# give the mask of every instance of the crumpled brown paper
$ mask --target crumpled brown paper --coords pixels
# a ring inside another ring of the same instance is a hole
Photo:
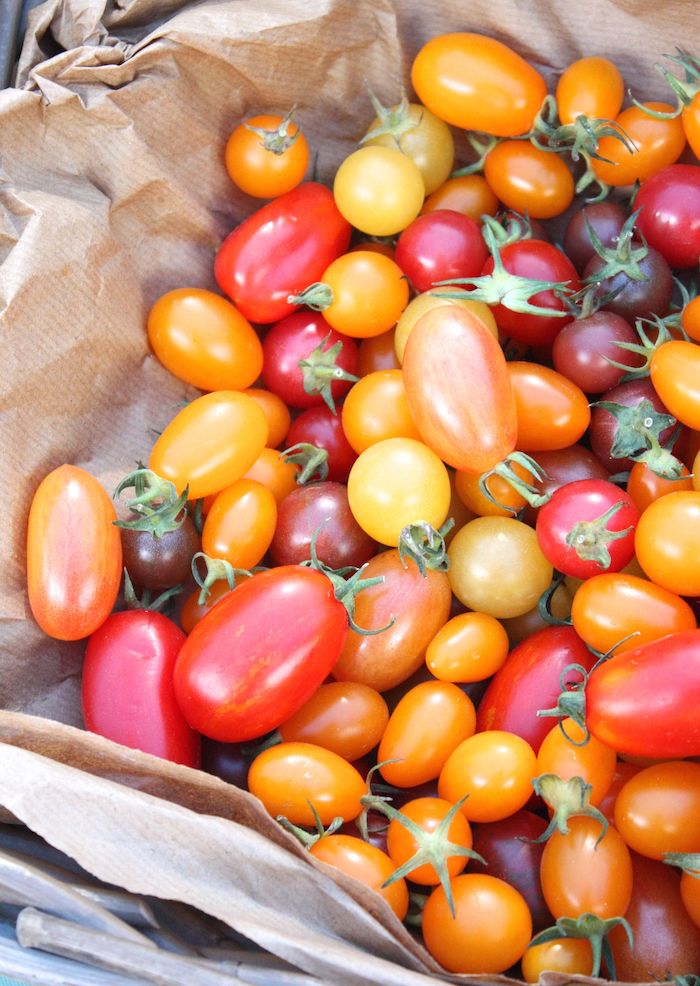
[[[50,0],[32,14],[14,88],[0,93],[0,447],[4,466],[6,519],[0,530],[0,707],[80,725],[79,677],[83,646],[47,641],[30,620],[24,582],[24,539],[29,501],[41,478],[59,463],[72,462],[96,474],[108,489],[149,450],[154,434],[174,415],[178,401],[195,393],[170,376],[149,354],[144,331],[144,313],[161,292],[188,284],[213,288],[212,261],[218,243],[256,204],[233,188],[221,165],[224,140],[243,114],[298,104],[298,116],[318,157],[319,176],[328,182],[371,118],[363,86],[365,77],[382,99],[395,99],[417,49],[431,36],[447,30],[479,30],[512,44],[552,79],[565,64],[584,53],[611,56],[639,97],[667,96],[652,64],[686,40],[692,12],[683,0],[593,0],[581,5],[559,0],[472,0],[423,0]],[[355,962],[338,942],[341,937],[416,970],[424,960],[406,932],[375,908],[388,931],[372,920],[360,920],[357,904],[322,880],[333,907],[316,908],[304,895],[319,875],[248,799],[218,793],[201,811],[235,818],[276,842],[295,890],[275,896],[275,907],[291,919],[306,907],[310,935],[335,934],[337,947],[317,939],[325,973],[337,984],[358,982]],[[113,746],[96,753],[92,739],[39,721],[4,716],[0,736],[5,742],[39,751],[67,763],[103,774],[190,806],[191,780],[152,760],[133,772]],[[92,782],[71,771],[54,775],[50,762],[4,749],[0,801],[56,844],[68,844],[73,820],[50,809],[59,779],[96,811],[100,798],[89,801]],[[260,878],[250,860],[234,853],[228,860],[233,881],[249,889]],[[47,776],[43,797],[31,797],[22,779]],[[266,938],[266,946],[282,955],[301,927],[284,939]],[[111,788],[109,794],[131,811],[130,792]],[[109,868],[94,847],[86,849],[91,867]],[[393,980],[384,967],[375,980],[409,983],[406,972]],[[301,966],[312,972],[313,941]],[[181,835],[177,811],[167,836]],[[275,888],[266,882],[259,885],[263,902]],[[85,818],[85,831],[97,831],[93,816]],[[212,888],[222,876],[211,871]]]

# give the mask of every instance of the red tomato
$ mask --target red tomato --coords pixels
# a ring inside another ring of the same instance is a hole
[[[215,275],[218,285],[231,299],[244,316],[252,322],[267,324],[282,319],[295,309],[287,300],[289,296],[299,294],[309,283],[319,280],[330,263],[346,251],[349,244],[351,227],[338,210],[331,192],[319,183],[309,182],[300,185],[254,212],[227,237],[216,256]]]
[[[428,291],[436,282],[465,277],[476,277],[480,272],[488,256],[488,251],[477,222],[462,214],[448,209],[443,209],[430,212],[415,219],[400,235],[396,249],[396,262],[418,293]]]
[[[29,601],[34,618],[45,633],[59,640],[79,640],[92,634],[109,616],[118,595],[122,571],[122,550],[119,529],[112,525],[117,516],[109,497],[99,482],[87,472],[75,466],[63,465],[48,474],[37,488],[30,508],[27,536],[27,577]]]
[[[187,723],[177,703],[173,683],[173,670],[179,651],[186,639],[185,635],[175,624],[160,613],[141,610],[128,610],[112,614],[91,637],[86,650],[82,680],[82,701],[86,728],[117,743],[187,766],[198,767],[200,760],[200,737]]]
[[[635,199],[635,209],[641,209],[636,225],[651,247],[657,249],[673,268],[695,268],[700,260],[700,169],[697,165],[673,164],[657,173],[642,184]]]
[[[297,416],[290,428],[287,437],[287,446],[291,447],[300,443],[308,443],[327,452],[328,480],[346,483],[351,469],[357,458],[357,454],[348,441],[343,428],[340,415],[335,415],[327,406],[311,407]]]

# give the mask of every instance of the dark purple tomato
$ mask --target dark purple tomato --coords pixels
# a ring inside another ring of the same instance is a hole
[[[553,920],[541,890],[539,877],[541,857],[544,850],[544,844],[534,844],[533,840],[543,833],[547,824],[545,820],[532,812],[523,809],[500,821],[472,825],[473,849],[487,861],[488,867],[483,867],[477,860],[469,861],[468,872],[482,872],[507,882],[523,895],[532,915],[533,931],[537,932],[552,924]]]
[[[284,498],[279,505],[277,524],[269,552],[276,565],[297,565],[311,558],[311,540],[317,531],[316,548],[319,559],[331,568],[337,569],[349,566],[360,567],[375,554],[377,545],[358,524],[350,510],[346,486],[336,482],[326,481],[300,487]]]
[[[224,743],[202,736],[201,757],[201,769],[243,790],[247,790],[247,779],[250,766],[259,751],[259,747],[242,743]]]
[[[184,522],[176,529],[156,538],[150,531],[137,531],[126,528],[120,528],[123,556],[123,563],[133,583],[144,589],[160,591],[185,582],[191,574],[191,563],[193,555],[201,549],[200,538],[190,517],[186,516]]]
[[[334,401],[340,400],[352,385],[352,380],[340,379],[334,375],[334,366],[351,375],[357,375],[358,361],[357,345],[354,340],[333,330],[321,314],[307,309],[292,314],[273,325],[263,340],[263,365],[262,376],[266,388],[278,396],[289,406],[303,408],[323,405],[325,401],[323,392],[325,386]],[[339,343],[341,348],[334,359],[325,354]],[[300,361],[306,363],[306,367],[300,366]],[[305,390],[305,381],[311,392]]]
[[[696,165],[676,164],[663,169],[642,184],[635,200],[635,208],[642,209],[636,225],[649,244],[662,254],[671,267],[678,268],[697,267],[700,257],[700,168]]]
[[[552,357],[554,368],[568,378],[587,394],[598,394],[610,389],[618,384],[626,371],[613,366],[608,360],[612,360],[632,368],[642,366],[643,360],[641,356],[620,347],[618,343],[640,343],[637,334],[626,320],[613,312],[602,310],[589,316],[577,319],[565,325],[555,340],[552,349]]]
[[[586,225],[586,219],[605,247],[612,247],[617,240],[627,217],[623,207],[610,201],[587,205],[577,211],[571,218],[564,234],[563,245],[565,252],[580,273],[584,270],[588,262],[597,255],[590,239]]]
[[[343,429],[340,415],[334,415],[327,406],[312,407],[303,412],[293,421],[286,439],[287,447],[302,443],[309,443],[327,451],[328,480],[342,483],[346,482],[351,468],[357,458],[357,454],[349,443]]]
[[[569,483],[586,479],[607,480],[609,473],[592,451],[578,444],[560,450],[537,452],[532,456],[542,468],[547,475],[546,479],[535,484],[539,492],[552,494],[556,490]],[[539,510],[528,506],[525,510],[523,518],[526,522],[534,526]]]
[[[670,268],[663,255],[649,246],[646,256],[638,262],[642,279],[634,279],[624,272],[620,272],[600,281],[598,291],[600,296],[614,293],[614,297],[605,303],[607,309],[632,323],[637,318],[646,318],[654,314],[661,316],[666,315],[669,309],[673,290],[673,276]],[[585,267],[584,278],[594,281],[607,262],[596,255]],[[633,249],[639,247],[640,243],[633,243]]]
[[[436,282],[457,278],[478,276],[488,256],[488,251],[477,222],[462,213],[450,210],[437,210],[418,217],[400,234],[395,253],[395,260],[417,292],[421,293],[429,290]]]
[[[618,421],[609,411],[600,407],[593,407],[589,432],[591,448],[603,466],[610,473],[620,472],[631,468],[633,461],[630,457],[613,458],[611,452],[619,427]],[[649,401],[658,413],[667,414],[667,410],[661,401],[648,378],[620,384],[603,395],[601,400],[631,407],[637,406],[643,401]],[[670,439],[675,426],[671,425],[661,432],[659,437],[662,445]]]

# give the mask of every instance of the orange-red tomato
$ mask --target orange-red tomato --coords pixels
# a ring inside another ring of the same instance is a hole
[[[654,352],[650,366],[650,377],[655,390],[670,413],[679,421],[694,430],[700,430],[700,347],[694,343],[682,340],[672,340],[663,344]]]
[[[451,915],[446,895],[442,887],[437,887],[429,897],[422,914],[422,931],[426,948],[442,967],[451,972],[485,974],[504,972],[523,955],[532,935],[532,919],[526,902],[520,893],[503,880],[483,874],[463,874],[452,880],[451,887],[455,910],[455,918]]]
[[[681,324],[683,329],[690,338],[697,342],[700,341],[700,295],[688,301],[681,314]]]
[[[540,872],[542,889],[547,905],[555,918],[578,916],[584,913],[591,913],[603,918],[623,916],[629,904],[632,891],[632,865],[629,850],[615,828],[610,826],[601,840],[601,822],[587,817],[575,817],[568,820],[569,834],[563,835],[557,831],[548,840],[542,856]]]
[[[560,938],[537,945],[530,946],[521,959],[522,976],[526,983],[537,983],[542,972],[553,972],[565,975],[590,975],[593,965],[592,951],[590,943],[586,939]]]
[[[358,375],[362,377],[377,371],[391,370],[399,368],[400,364],[395,352],[394,341],[394,329],[380,335],[367,338],[361,341],[358,348]]]
[[[579,776],[584,782],[593,785],[589,801],[596,806],[606,794],[612,783],[616,769],[616,752],[591,736],[586,740],[585,731],[571,719],[566,719],[561,723],[566,735],[558,728],[552,729],[544,739],[537,755],[536,771],[538,776],[545,774],[555,774],[564,780]],[[566,737],[571,737],[573,743]]]
[[[377,691],[364,684],[355,682],[331,682],[321,686],[303,706],[289,719],[278,727],[283,740],[310,743],[329,749],[349,761],[355,761],[364,756],[379,743],[389,719],[389,712],[385,701]]]
[[[471,511],[480,516],[493,516],[514,517],[526,504],[525,500],[508,481],[497,475],[491,475],[485,484],[494,499],[503,506],[498,506],[482,493],[479,484],[482,476],[458,470],[455,477],[455,486],[460,499]],[[536,482],[534,475],[523,466],[516,462],[510,467],[519,478],[528,483]]]
[[[27,537],[27,579],[29,602],[35,620],[46,634],[60,640],[78,640],[87,637],[100,627],[109,615],[116,601],[122,573],[122,551],[119,530],[114,525],[116,514],[110,498],[98,480],[81,468],[66,464],[55,469],[44,478],[34,494],[29,515]]]
[[[447,209],[461,213],[478,222],[484,214],[495,215],[499,207],[497,198],[483,176],[477,174],[452,177],[425,199],[421,214],[441,209]]]
[[[574,597],[571,613],[574,629],[588,645],[601,653],[607,653],[613,648],[619,654],[670,634],[695,628],[696,623],[691,606],[677,595],[639,577],[622,573],[607,573],[594,576],[581,584]],[[628,640],[621,642],[632,633],[636,634]]]
[[[346,254],[334,261],[324,272],[322,283],[331,288],[333,300],[330,305],[322,311],[325,320],[340,333],[357,338],[365,338],[383,334],[393,328],[409,300],[409,287],[401,269],[393,260],[373,251],[355,251]]]
[[[380,849],[356,837],[340,834],[334,834],[320,839],[311,846],[309,851],[312,856],[354,878],[379,893],[389,905],[400,921],[404,919],[408,909],[409,898],[405,880],[399,879],[388,886],[384,886],[385,881],[390,878],[396,867],[390,857]]]
[[[303,180],[307,168],[309,153],[307,141],[294,122],[289,120],[284,129],[290,139],[281,141],[281,151],[268,148],[271,139],[250,129],[254,127],[274,134],[286,120],[282,116],[264,114],[251,117],[236,127],[228,139],[225,150],[225,163],[228,174],[234,183],[249,195],[261,198],[275,198],[291,190]]]
[[[607,160],[594,159],[591,163],[593,171],[600,180],[612,186],[619,187],[648,179],[664,168],[678,160],[684,150],[686,139],[681,119],[655,119],[636,106],[632,106],[620,112],[615,121],[636,148],[631,152],[617,137],[607,136],[599,140],[598,154]],[[665,112],[673,111],[673,106],[663,102],[649,102],[642,104],[644,108]]]
[[[700,764],[687,761],[668,761],[650,766],[638,772],[624,785],[618,795],[615,808],[615,825],[628,846],[637,852],[654,859],[661,859],[664,853],[700,853]]]
[[[199,604],[200,589],[198,588],[185,600],[180,613],[180,624],[184,632],[189,635],[199,621],[222,597],[232,591],[226,579],[215,581],[211,586],[209,595],[203,603]],[[236,585],[242,579],[246,575],[240,575],[235,578]]]
[[[202,549],[208,556],[226,560],[234,567],[248,570],[258,565],[270,546],[277,522],[277,505],[274,495],[268,488],[250,479],[241,479],[218,494],[206,518],[202,532]]]
[[[244,393],[253,399],[262,409],[268,424],[268,436],[267,443],[270,448],[278,448],[287,436],[291,423],[291,415],[284,401],[275,394],[261,388],[248,388]]]
[[[298,469],[294,464],[284,460],[277,449],[265,447],[254,463],[242,478],[246,480],[251,480],[269,489],[278,504],[288,495],[297,488],[296,478]]]
[[[517,411],[517,449],[527,452],[549,451],[567,448],[580,440],[590,424],[590,410],[587,398],[582,390],[564,376],[546,366],[524,361],[514,361],[507,364],[511,384]]]
[[[316,822],[309,803],[314,806],[324,826],[329,824],[335,817],[340,816],[349,821],[357,817],[361,810],[360,798],[366,793],[366,785],[358,770],[337,754],[314,744],[289,741],[266,749],[255,758],[249,770],[248,787],[251,794],[260,799],[271,816],[283,815],[294,824],[313,827]]]
[[[359,454],[371,445],[389,438],[410,438],[421,442],[421,437],[409,411],[401,369],[394,369],[375,372],[361,378],[349,391],[343,404],[342,413],[343,430],[352,448]]]
[[[694,490],[669,494],[651,504],[642,514],[635,533],[635,552],[640,565],[649,578],[659,586],[679,595],[694,597],[700,595],[700,493]]]
[[[474,732],[476,721],[475,709],[469,697],[456,685],[448,682],[429,681],[417,685],[406,693],[392,713],[379,746],[378,763],[396,760],[381,767],[382,776],[388,783],[401,788],[415,787],[437,777],[451,753]]]
[[[425,797],[412,800],[401,807],[401,815],[412,822],[425,833],[433,833],[440,825],[453,807],[451,803],[440,798]],[[387,830],[387,851],[397,868],[402,866],[410,860],[419,849],[419,842],[407,826],[397,819],[392,819]],[[469,823],[461,812],[456,812],[446,832],[446,839],[451,843],[467,849],[472,848],[472,835]],[[410,882],[426,886],[435,886],[440,882],[440,878],[434,866],[429,863],[424,863],[410,871]],[[453,878],[462,872],[467,865],[468,857],[461,855],[449,855],[445,860],[449,876]]]
[[[160,435],[152,449],[148,467],[160,476],[173,482],[180,493],[188,486],[190,499],[195,500],[216,493],[240,479],[256,460],[267,443],[268,427],[264,413],[252,398],[236,391],[217,391],[198,398],[181,410]]]
[[[580,115],[593,119],[614,120],[620,112],[624,96],[624,83],[620,72],[612,62],[605,58],[594,56],[589,56],[577,60],[569,65],[562,74],[557,85],[556,94],[557,109],[561,123],[566,125],[573,124]]]
[[[467,682],[482,681],[494,674],[506,660],[509,648],[508,635],[500,622],[492,616],[478,612],[468,612],[456,616],[447,622],[429,644],[426,653],[426,664],[431,673],[440,680],[451,682]]]
[[[682,477],[675,480],[666,479],[653,472],[644,462],[635,462],[631,468],[626,487],[627,491],[640,511],[644,511],[653,502],[670,493],[693,490],[693,483],[689,470],[683,465],[682,470]]]
[[[536,219],[547,219],[560,215],[568,208],[574,198],[574,181],[571,172],[560,155],[545,151],[526,141],[512,140],[497,144],[486,158],[484,169],[485,178],[497,198],[507,207]]]
[[[160,298],[150,311],[147,326],[149,341],[157,357],[169,371],[182,380],[202,390],[242,390],[251,386],[261,373],[263,361],[262,345],[252,326],[231,302],[212,292],[197,288],[184,288],[171,291]]]
[[[497,136],[510,137],[528,133],[546,94],[546,85],[542,76],[513,50],[495,39],[476,33],[453,33],[435,36],[425,44],[414,60],[411,77],[413,86],[421,102],[440,118],[461,129],[483,131]]]

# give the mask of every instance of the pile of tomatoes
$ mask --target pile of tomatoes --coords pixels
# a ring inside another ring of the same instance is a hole
[[[215,773],[250,790],[317,858],[373,887],[448,971],[479,973],[511,971],[534,983],[542,970],[688,982],[700,969],[700,632],[700,305],[692,284],[700,259],[700,129],[700,64],[685,52],[670,61],[686,70],[685,81],[667,72],[678,101],[623,104],[625,86],[614,64],[585,57],[567,68],[551,96],[540,74],[504,44],[479,35],[453,34],[430,39],[413,61],[412,82],[419,101],[384,107],[371,95],[376,117],[329,187],[306,180],[310,148],[292,116],[257,116],[239,125],[226,143],[225,167],[241,190],[268,201],[232,231],[215,256],[214,273],[222,294],[188,286],[161,296],[147,317],[152,352],[176,377],[204,393],[181,408],[115,492],[120,513],[96,479],[70,464],[53,471],[38,487],[28,521],[28,587],[32,612],[44,632],[63,640],[86,640],[83,698],[86,727],[120,743]],[[456,171],[452,128],[468,131],[473,160]]]

